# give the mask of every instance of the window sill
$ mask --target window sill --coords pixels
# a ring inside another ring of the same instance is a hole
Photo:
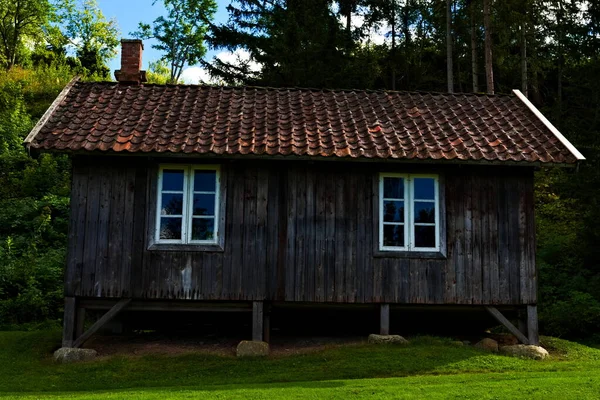
[[[147,251],[162,251],[185,252],[222,252],[224,251],[223,247],[217,244],[175,244],[155,243],[148,246]]]
[[[411,251],[389,251],[375,250],[373,254],[374,258],[395,258],[418,259],[448,259],[445,253],[441,251],[433,252]]]

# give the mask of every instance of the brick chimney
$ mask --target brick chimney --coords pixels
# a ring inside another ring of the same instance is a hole
[[[121,70],[115,70],[115,77],[119,83],[132,84],[139,84],[147,81],[146,78],[146,71],[141,71],[143,46],[142,40],[136,39],[121,39]]]

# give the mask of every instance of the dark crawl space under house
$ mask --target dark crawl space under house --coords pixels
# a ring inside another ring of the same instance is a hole
[[[139,40],[123,40],[122,67],[116,74],[118,82],[82,82],[74,79],[61,93],[25,141],[31,152],[65,152],[73,159],[71,213],[65,285],[64,347],[78,347],[120,310],[249,310],[252,314],[252,341],[262,341],[270,307],[290,303],[338,305],[370,304],[380,309],[380,334],[389,334],[389,309],[401,305],[456,306],[484,308],[525,343],[538,343],[533,170],[544,165],[575,166],[583,157],[518,90],[508,95],[420,93],[412,92],[144,84],[145,72],[140,70],[143,45]],[[84,333],[85,309],[108,311]],[[504,315],[502,310],[518,310],[522,318],[517,329]]]

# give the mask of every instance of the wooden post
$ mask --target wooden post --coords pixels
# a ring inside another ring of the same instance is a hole
[[[537,310],[537,305],[527,305],[527,328],[528,334],[529,344],[535,345],[539,345],[538,319]]]
[[[264,323],[263,302],[261,301],[253,301],[252,318],[252,341],[263,341],[263,327]]]
[[[75,326],[75,334],[74,338],[76,339],[80,337],[84,332],[85,316],[86,313],[85,308],[81,307],[77,307],[76,311]]]
[[[268,304],[264,306],[264,314],[263,319],[264,323],[263,330],[263,341],[267,342],[268,344],[270,341],[270,324],[271,308],[270,304]]]
[[[63,323],[63,334],[62,347],[72,347],[74,338],[75,328],[75,311],[76,301],[75,297],[65,297],[65,301]]]
[[[389,335],[389,325],[390,311],[389,304],[380,304],[380,335]]]

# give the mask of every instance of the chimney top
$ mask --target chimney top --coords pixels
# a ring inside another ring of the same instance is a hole
[[[138,84],[146,82],[146,71],[141,71],[142,62],[143,44],[142,40],[136,39],[121,39],[121,69],[115,71],[115,77],[119,83],[130,84]]]

